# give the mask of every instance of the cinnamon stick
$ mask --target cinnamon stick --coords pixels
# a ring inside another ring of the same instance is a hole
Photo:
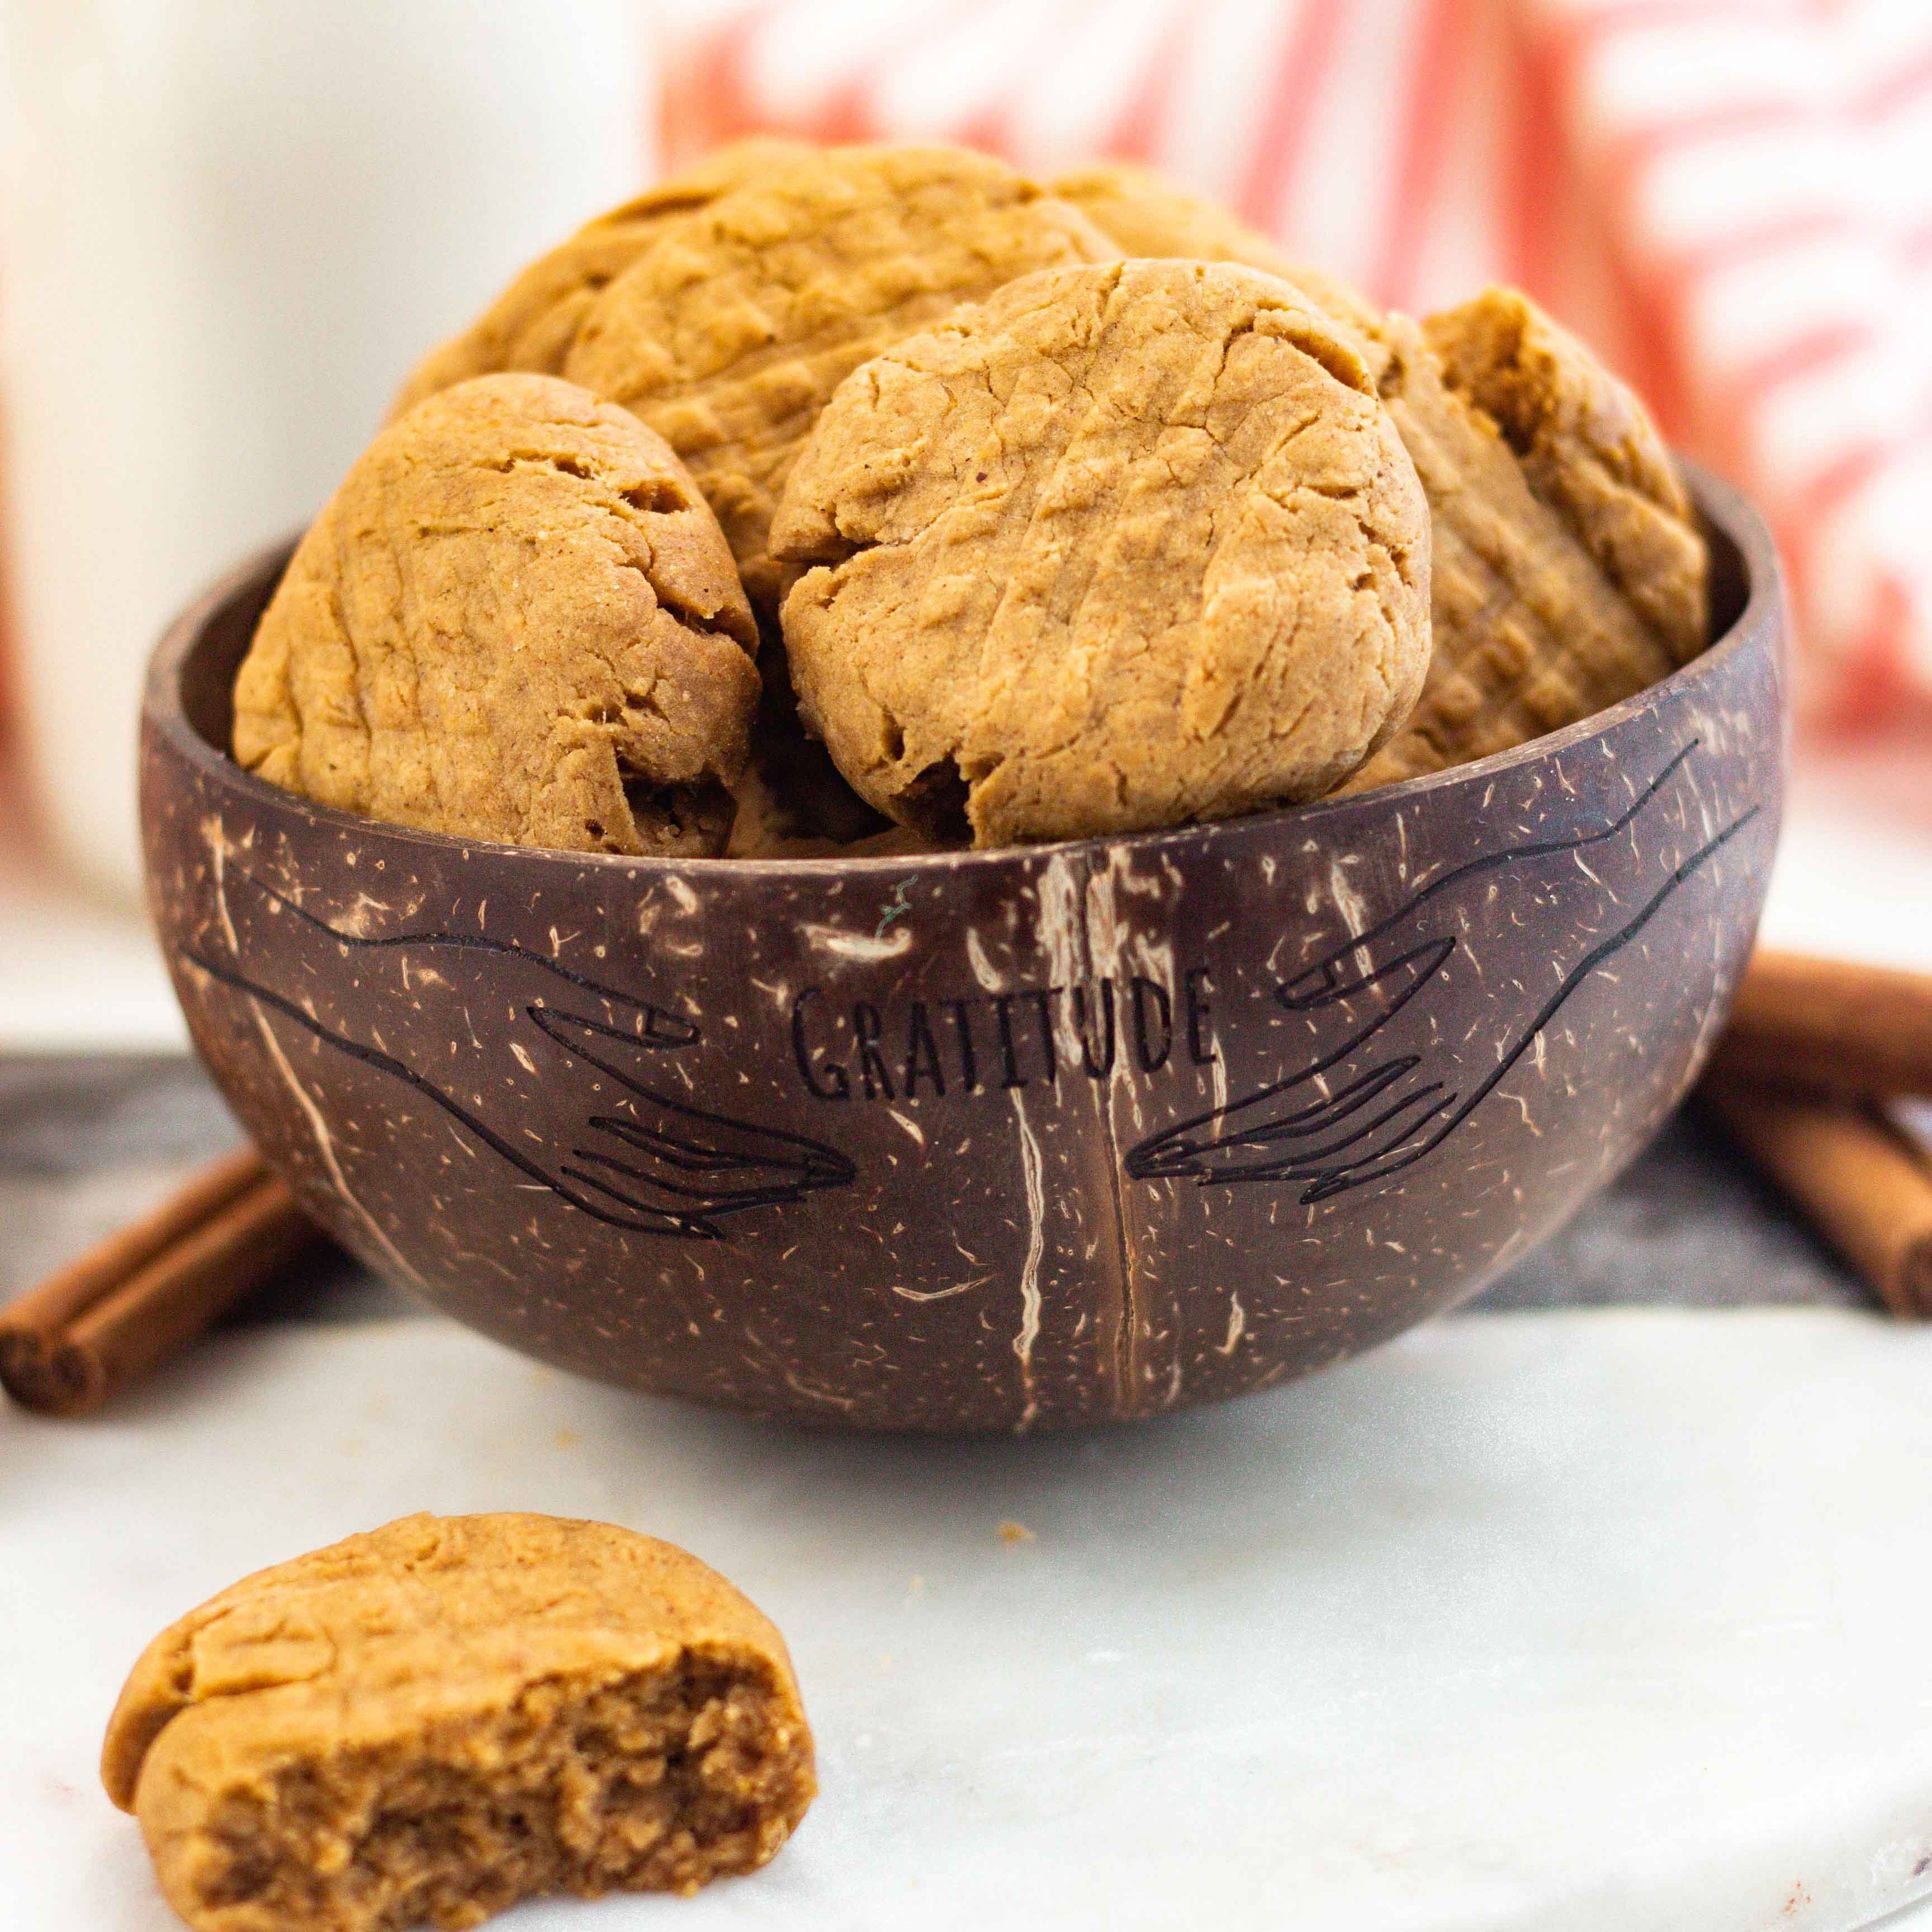
[[[154,1211],[108,1239],[0,1312],[0,1386],[22,1405],[46,1414],[70,1416],[92,1411],[180,1347],[235,1301],[319,1238],[319,1232],[251,1148],[214,1162]]]
[[[1844,1094],[1932,1095],[1932,976],[1790,952],[1760,950],[1750,961],[1712,1064],[1727,1076]]]
[[[1728,1130],[1897,1316],[1914,1319],[1932,1318],[1932,1162],[1894,1125],[1865,1106],[1709,1078],[1700,1090]]]

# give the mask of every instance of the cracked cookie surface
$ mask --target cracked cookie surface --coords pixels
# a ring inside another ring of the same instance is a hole
[[[140,1820],[165,1896],[196,1932],[355,1932],[419,1923],[470,1928],[520,1898],[547,1891],[678,1890],[765,1864],[796,1826],[815,1792],[812,1739],[784,1642],[772,1624],[729,1583],[681,1549],[608,1524],[509,1514],[404,1519],[244,1578],[160,1634],[136,1664],[109,1724],[101,1767],[109,1796]]]
[[[853,787],[888,815],[943,840],[968,830],[980,846],[1164,826],[1322,795],[1397,728],[1420,686],[1428,654],[1428,513],[1414,472],[1348,332],[1292,286],[1239,266],[1137,260],[1036,274],[885,353],[850,377],[826,410],[794,471],[772,536],[778,556],[811,567],[785,598],[784,632],[802,711]]]
[[[1381,390],[1426,490],[1433,518],[1432,659],[1423,695],[1403,730],[1348,784],[1352,791],[1424,774],[1512,748],[1586,717],[1652,685],[1696,655],[1706,642],[1707,547],[1664,442],[1641,404],[1579,344],[1516,291],[1496,289],[1418,327],[1394,314],[1381,327]]]
[[[386,430],[362,455],[298,548],[236,679],[233,746],[237,760],[274,784],[370,818],[453,834],[561,849],[679,854],[722,850],[758,690],[755,626],[720,530],[688,475],[658,437],[622,410],[554,377],[498,374],[441,391]]]
[[[391,410],[392,420],[431,394],[478,375],[503,371],[560,374],[584,320],[601,290],[637,259],[668,223],[695,211],[776,165],[809,151],[802,143],[756,136],[722,146],[682,172],[594,219],[523,270],[470,326],[430,351],[411,373]]]
[[[769,170],[666,229],[598,298],[580,328],[563,370],[571,379],[636,412],[684,458],[719,517],[753,602],[776,610],[784,581],[766,548],[770,521],[796,452],[831,392],[850,370],[890,344],[1028,272],[1064,262],[1107,260],[1118,250],[1082,215],[995,160],[958,148],[858,146],[813,151]]]

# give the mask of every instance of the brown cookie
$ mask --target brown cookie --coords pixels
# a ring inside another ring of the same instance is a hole
[[[234,755],[264,778],[343,810],[460,836],[585,851],[685,854],[721,850],[758,691],[754,626],[720,531],[688,475],[658,437],[625,412],[554,377],[498,374],[440,392],[385,430],[358,460],[301,544],[262,622],[235,684]]]
[[[1018,275],[1049,265],[1107,260],[1118,252],[1083,216],[996,160],[961,149],[861,146],[814,151],[771,170],[668,227],[596,300],[564,364],[568,377],[638,412],[684,458],[721,519],[753,602],[775,610],[784,585],[766,547],[770,520],[797,448],[834,388],[852,369],[896,340]]]
[[[1235,265],[1136,260],[1036,274],[886,352],[850,376],[824,412],[793,473],[772,536],[778,556],[813,566],[785,598],[784,633],[802,710],[854,788],[883,811],[942,840],[969,829],[978,845],[1162,826],[1320,795],[1352,770],[1400,723],[1420,686],[1428,652],[1429,522],[1420,487],[1348,330],[1290,285]]]
[[[1433,517],[1432,662],[1422,697],[1402,731],[1348,784],[1351,791],[1435,771],[1508,748],[1579,720],[1647,687],[1695,655],[1705,642],[1706,550],[1691,506],[1654,427],[1636,399],[1521,294],[1493,288],[1477,300],[1417,326],[1394,315],[1383,324],[1382,392],[1426,490]]]
[[[1123,162],[1095,163],[1059,176],[1049,182],[1050,192],[1080,208],[1127,256],[1233,262],[1256,268],[1295,284],[1337,318],[1372,332],[1382,315],[1363,294],[1326,272],[1292,258],[1262,232],[1250,226],[1221,204],[1187,192],[1153,170]]]
[[[392,420],[431,394],[477,375],[505,371],[560,374],[581,321],[602,289],[634,261],[667,223],[692,212],[773,165],[808,151],[802,143],[771,138],[752,138],[722,146],[692,168],[586,224],[568,239],[524,268],[471,326],[430,352],[412,373],[392,408]]]
[[[518,1514],[447,1518],[417,1514],[246,1577],[161,1633],[135,1665],[106,1730],[101,1774],[112,1802],[137,1815],[165,1897],[196,1932],[361,1932],[422,1922],[466,1928],[534,1893],[695,1889],[716,1876],[756,1870],[779,1850],[815,1795],[812,1738],[779,1633],[730,1584],[679,1548],[609,1525]]]
[[[1496,423],[1539,499],[1557,508],[1603,570],[1679,664],[1702,650],[1706,638],[1707,553],[1690,499],[1656,426],[1636,395],[1604,370],[1580,341],[1558,326],[1520,291],[1492,286],[1472,301],[1426,319],[1423,334],[1442,364],[1445,385]]]

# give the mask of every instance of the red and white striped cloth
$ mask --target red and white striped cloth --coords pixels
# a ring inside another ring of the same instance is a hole
[[[668,49],[664,122],[674,160],[752,129],[828,140],[929,139],[982,145],[1041,172],[1103,153],[1154,164],[1391,305],[1419,313],[1461,299],[1492,278],[1520,284],[1586,337],[1644,391],[1673,439],[1738,480],[1772,518],[1792,569],[1802,641],[1800,688],[1812,715],[1856,721],[1932,699],[1932,0],[709,0]]]

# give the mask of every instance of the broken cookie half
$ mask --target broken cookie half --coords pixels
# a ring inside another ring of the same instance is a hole
[[[548,1892],[693,1891],[716,1877],[756,1870],[781,1848],[815,1795],[812,1741],[778,1632],[728,1582],[680,1549],[608,1524],[512,1514],[449,1518],[416,1515],[248,1576],[160,1634],[136,1664],[109,1724],[102,1772],[110,1797],[138,1816],[164,1895],[196,1932],[368,1932],[419,1923],[466,1928],[524,1898]]]
[[[297,550],[236,680],[233,749],[238,761],[270,782],[342,810],[436,832],[565,850],[685,856],[723,850],[759,692],[754,623],[722,531],[689,475],[661,439],[626,412],[555,377],[506,374],[481,377],[435,394],[389,426],[359,459]]]

